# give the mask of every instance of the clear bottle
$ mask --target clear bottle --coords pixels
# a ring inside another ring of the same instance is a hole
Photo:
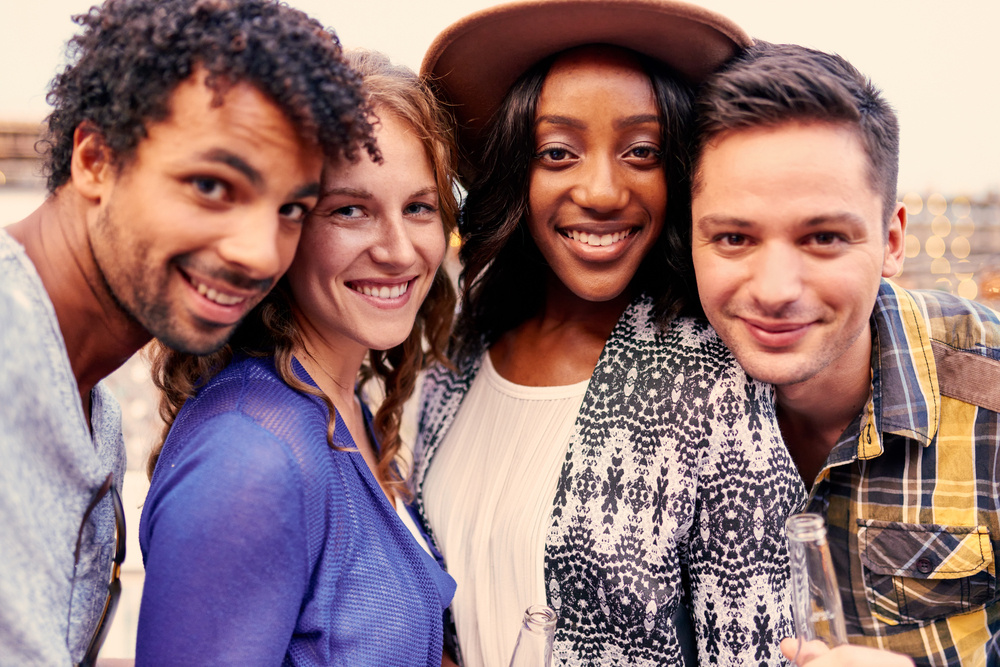
[[[820,640],[830,647],[848,643],[840,596],[828,543],[826,527],[822,515],[805,513],[790,516],[785,523],[790,556],[793,615],[800,653],[804,642]]]
[[[554,610],[546,605],[531,605],[525,612],[522,626],[520,630],[510,663],[510,667],[551,667],[554,632],[557,618]]]

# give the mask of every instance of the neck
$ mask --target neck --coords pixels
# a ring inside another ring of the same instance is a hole
[[[302,344],[294,352],[297,358],[319,387],[341,411],[352,411],[354,404],[354,391],[360,370],[368,350],[359,343],[327,335],[322,331],[312,326],[299,310],[294,315]]]
[[[7,231],[22,245],[35,267],[53,305],[84,407],[85,414],[89,416],[89,395],[95,384],[118,368],[151,338],[145,329],[120,308],[110,292],[91,254],[87,216],[94,209],[69,186],[64,186],[24,220],[7,227]]]
[[[816,476],[823,468],[827,458],[845,430],[857,416],[869,399],[871,391],[871,354],[872,344],[870,332],[866,327],[856,343],[843,355],[815,376],[803,382],[776,387],[776,402],[778,419],[784,441],[807,486],[811,488]]]
[[[600,338],[602,342],[607,340],[621,316],[632,300],[631,291],[627,289],[614,298],[603,302],[588,301],[577,296],[571,291],[556,277],[550,276],[546,289],[546,298],[541,311],[536,317],[532,318],[542,330],[557,330],[569,328],[578,330]]]
[[[626,292],[607,302],[587,302],[573,294],[559,281],[553,277],[548,288],[545,303],[540,313],[503,335],[490,350],[491,360],[498,374],[514,383],[529,386],[554,386],[572,384],[590,378],[608,338],[630,301],[630,295]]]

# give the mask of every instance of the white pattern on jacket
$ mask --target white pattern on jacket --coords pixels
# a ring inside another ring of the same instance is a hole
[[[770,387],[749,379],[706,321],[679,317],[662,333],[651,316],[652,301],[641,296],[625,311],[609,338],[595,368],[575,426],[554,500],[545,551],[545,575],[549,603],[558,613],[554,660],[564,666],[683,664],[683,646],[692,639],[678,634],[675,617],[680,605],[689,605],[697,636],[698,664],[743,665],[785,665],[777,644],[791,632],[783,520],[804,502],[804,489],[779,434]],[[454,373],[439,366],[429,372],[424,384],[414,474],[417,506],[421,507],[427,470],[482,363],[479,358]]]

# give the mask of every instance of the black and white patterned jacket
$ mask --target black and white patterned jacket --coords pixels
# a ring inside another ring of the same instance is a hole
[[[689,604],[697,638],[698,662],[703,665],[785,665],[777,644],[791,633],[783,520],[804,502],[802,482],[780,438],[770,387],[748,379],[714,331],[704,320],[680,318],[663,334],[650,316],[652,301],[641,297],[626,310],[607,341],[590,381],[560,475],[544,552],[548,602],[559,614],[555,645],[555,662],[567,666],[618,665],[682,665],[682,645],[692,641],[678,632],[674,617],[678,605]],[[425,380],[414,474],[417,505],[421,506],[427,469],[481,366],[479,360],[457,373],[436,367]]]

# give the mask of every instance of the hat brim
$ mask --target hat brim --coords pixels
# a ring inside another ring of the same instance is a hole
[[[436,37],[423,59],[420,73],[434,81],[445,103],[450,106],[458,122],[459,141],[465,154],[476,153],[484,127],[501,103],[509,88],[523,72],[545,57],[573,47],[589,44],[609,44],[627,48],[664,62],[692,83],[700,82],[741,48],[752,44],[750,37],[732,21],[710,10],[675,0],[526,0],[492,7],[472,14],[451,25]]]

